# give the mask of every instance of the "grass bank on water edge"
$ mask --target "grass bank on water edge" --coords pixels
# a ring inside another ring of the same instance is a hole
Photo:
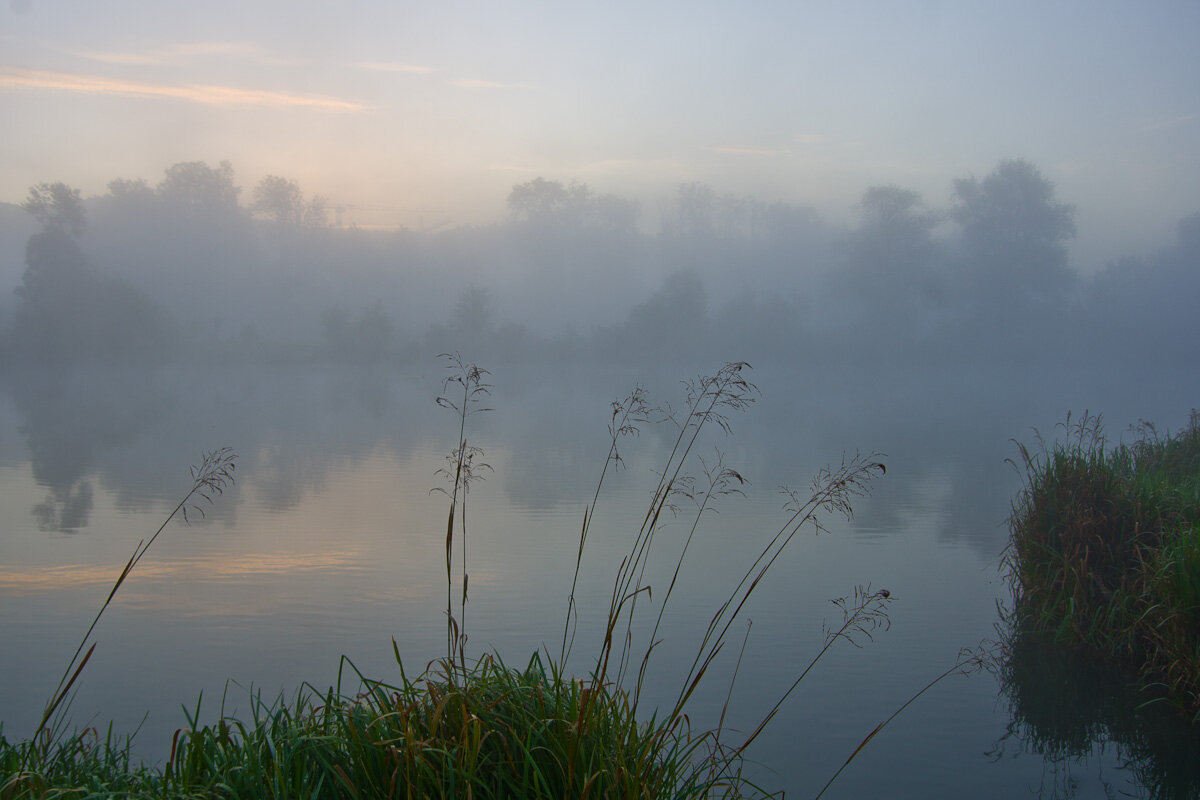
[[[0,771],[9,778],[0,793],[4,798],[58,796],[91,797],[450,798],[472,797],[685,798],[762,796],[736,774],[714,774],[713,769],[736,768],[736,762],[702,750],[715,744],[711,736],[693,734],[682,720],[641,722],[636,718],[627,693],[615,688],[595,692],[584,682],[567,679],[536,656],[522,669],[511,668],[487,655],[467,667],[402,679],[397,686],[366,681],[356,696],[305,687],[291,702],[254,700],[248,722],[225,717],[210,726],[193,725],[177,734],[169,761],[159,770],[139,766],[130,758],[130,741],[91,730],[62,739],[51,751],[37,752],[33,743],[7,744],[0,739]]]
[[[1014,597],[1015,625],[1051,635],[1061,642],[1085,645],[1103,657],[1134,670],[1147,699],[1164,699],[1200,722],[1200,414],[1193,409],[1187,428],[1175,435],[1160,434],[1151,424],[1143,423],[1134,442],[1109,446],[1098,415],[1062,424],[1062,438],[1049,445],[1039,436],[1037,450],[1018,444],[1026,482],[1013,504],[1010,544],[1006,556]]]

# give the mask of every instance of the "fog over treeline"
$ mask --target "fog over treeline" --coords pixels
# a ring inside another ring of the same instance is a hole
[[[3,358],[8,364],[196,360],[285,362],[426,362],[434,353],[457,350],[482,362],[517,360],[624,361],[688,358],[788,358],[815,365],[853,360],[925,363],[1184,362],[1200,350],[1200,213],[1178,220],[1176,237],[1149,253],[1115,253],[1102,265],[1077,265],[1068,258],[1078,198],[1062,198],[1033,163],[1005,159],[988,174],[955,180],[947,207],[930,206],[917,192],[893,185],[864,188],[852,226],[835,226],[807,207],[726,194],[706,184],[681,184],[657,230],[649,231],[638,204],[579,183],[538,178],[511,188],[506,223],[437,231],[347,229],[336,226],[337,210],[285,177],[268,177],[253,187],[239,187],[231,164],[178,163],[156,183],[116,178],[105,195],[83,199],[67,182],[35,185],[23,206],[0,204],[0,324]]]

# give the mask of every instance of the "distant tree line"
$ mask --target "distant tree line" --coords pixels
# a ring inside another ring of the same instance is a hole
[[[954,181],[949,208],[930,208],[916,191],[895,186],[870,186],[859,200],[857,225],[838,229],[810,208],[721,194],[704,184],[681,185],[661,220],[651,226],[637,203],[581,185],[538,178],[512,187],[505,222],[433,232],[361,230],[330,225],[328,202],[280,176],[265,177],[243,203],[231,164],[176,163],[155,187],[142,180],[114,179],[103,196],[85,199],[63,182],[35,186],[22,207],[39,227],[25,242],[24,266],[4,328],[2,356],[9,362],[161,361],[170,357],[380,363],[460,349],[474,357],[572,360],[777,357],[804,361],[894,359],[957,361],[1195,357],[1200,335],[1192,301],[1200,289],[1200,214],[1181,220],[1175,241],[1148,255],[1117,254],[1104,268],[1085,274],[1068,260],[1076,213],[1032,163],[1007,159],[986,175]]]

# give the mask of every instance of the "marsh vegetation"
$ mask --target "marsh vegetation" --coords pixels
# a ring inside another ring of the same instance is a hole
[[[1033,450],[1020,445],[1020,460],[1027,482],[1014,504],[1009,562],[1014,591],[1014,625],[1074,645],[1083,645],[1100,657],[1133,670],[1145,702],[1164,701],[1178,707],[1189,719],[1200,719],[1200,417],[1194,410],[1186,427],[1173,436],[1161,432],[1144,422],[1131,443],[1111,444],[1105,436],[1100,416],[1086,415],[1062,424],[1062,438]]]

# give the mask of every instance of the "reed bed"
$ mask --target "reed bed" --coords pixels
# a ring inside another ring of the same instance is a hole
[[[1011,538],[1006,558],[1014,596],[1015,624],[1023,630],[1048,634],[1060,642],[1087,646],[1095,654],[1133,670],[1147,700],[1166,700],[1200,723],[1200,413],[1192,411],[1188,425],[1176,435],[1165,435],[1143,422],[1132,444],[1108,444],[1100,417],[1088,415],[1061,425],[1062,438],[1049,445],[1040,437],[1034,451],[1018,443],[1025,482],[1010,516]]]
[[[692,729],[690,701],[720,664],[733,670],[719,679],[731,694],[748,631],[731,642],[750,598],[800,530],[820,531],[825,514],[850,517],[853,504],[886,469],[876,455],[847,457],[836,467],[820,471],[807,492],[792,491],[781,523],[719,598],[671,707],[644,709],[645,675],[669,625],[668,606],[698,525],[724,496],[738,493],[744,478],[718,456],[705,462],[694,458],[697,445],[707,431],[730,432],[730,416],[753,404],[758,390],[746,377],[750,366],[739,361],[685,383],[686,400],[680,409],[652,407],[640,387],[612,404],[609,449],[580,529],[574,577],[579,577],[607,475],[624,464],[620,450],[647,424],[671,425],[675,441],[657,475],[644,518],[614,576],[604,630],[580,675],[568,668],[578,635],[577,582],[572,582],[558,653],[536,653],[521,667],[508,666],[497,654],[470,655],[466,624],[469,599],[467,504],[470,486],[488,472],[483,452],[472,443],[469,422],[490,394],[487,372],[453,354],[444,357],[450,371],[437,402],[456,416],[457,438],[443,470],[449,507],[445,535],[447,653],[411,678],[393,641],[398,681],[369,680],[344,657],[336,686],[324,691],[304,685],[292,699],[252,696],[250,720],[220,715],[216,723],[199,725],[199,706],[173,740],[170,759],[159,769],[134,763],[130,741],[89,729],[67,735],[61,721],[28,741],[9,744],[0,735],[0,797],[321,798],[733,798],[769,796],[743,774],[743,756],[816,663],[838,642],[860,643],[888,625],[889,591],[860,587],[838,602],[842,620],[829,626],[814,656],[748,733],[727,730],[723,717],[714,728]],[[667,519],[677,525],[683,506],[691,507],[687,536],[670,538],[674,574],[665,588],[649,584],[647,566]],[[72,664],[47,709],[50,718],[87,663]],[[912,698],[946,676],[978,667],[984,658],[968,654]],[[894,713],[867,735],[829,782],[894,718]],[[138,561],[134,557],[113,588],[114,594]],[[233,477],[230,460],[218,480],[216,488]],[[211,477],[192,488],[202,493],[213,488]]]

